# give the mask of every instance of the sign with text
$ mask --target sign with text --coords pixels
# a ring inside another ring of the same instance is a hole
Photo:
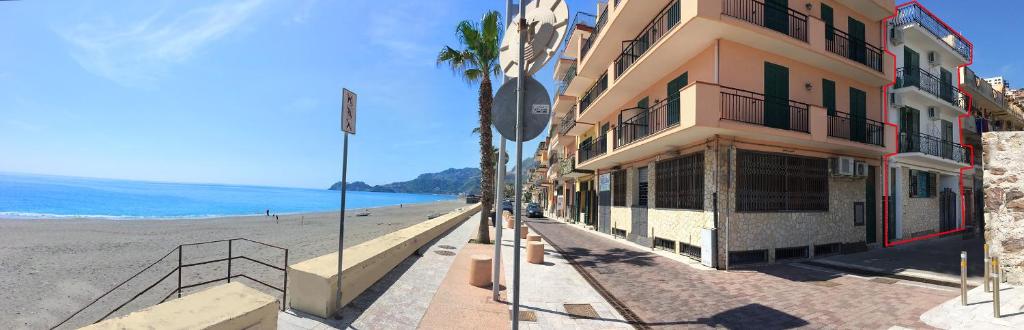
[[[343,88],[342,95],[343,99],[342,106],[342,114],[341,127],[343,131],[352,134],[356,134],[356,113],[357,95],[353,92]]]

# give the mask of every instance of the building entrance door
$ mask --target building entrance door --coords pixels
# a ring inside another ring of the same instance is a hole
[[[956,217],[956,194],[949,188],[945,188],[940,194],[940,232],[950,231],[957,228]]]

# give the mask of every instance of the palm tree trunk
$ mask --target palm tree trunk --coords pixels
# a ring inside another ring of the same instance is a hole
[[[479,93],[479,115],[480,125],[479,129],[480,143],[481,201],[482,206],[480,220],[476,239],[478,244],[490,244],[489,225],[488,219],[493,209],[495,192],[494,188],[495,170],[493,156],[491,121],[492,89],[489,75],[485,74],[480,84]],[[500,214],[495,214],[495,224],[499,223]]]

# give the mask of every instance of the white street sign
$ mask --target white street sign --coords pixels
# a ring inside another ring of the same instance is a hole
[[[341,127],[343,131],[352,134],[356,134],[356,113],[357,95],[353,92],[343,88],[343,97],[342,118]]]

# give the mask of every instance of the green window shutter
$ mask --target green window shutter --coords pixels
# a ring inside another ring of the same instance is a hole
[[[764,112],[764,125],[770,127],[784,129],[790,129],[789,88],[789,72],[787,67],[768,62],[764,62],[764,93],[765,97]]]
[[[680,108],[679,93],[688,83],[688,72],[684,72],[684,73],[672,80],[667,85],[667,94],[668,104],[666,116],[668,125],[670,126],[679,122],[680,118]]]
[[[836,107],[835,82],[827,79],[822,79],[822,105],[826,108],[829,115],[835,115]]]
[[[849,88],[850,108],[850,138],[855,141],[866,142],[866,93],[858,89],[852,87]]]
[[[825,4],[821,4],[821,18],[825,25],[826,29],[826,40],[834,40],[834,17],[833,8]]]
[[[788,0],[765,0],[764,19],[764,23],[767,28],[786,34],[789,32],[788,15]]]
[[[935,173],[930,173],[929,171],[928,175],[928,179],[929,191],[928,197],[936,197],[937,195],[937,183],[936,185],[937,178],[937,174]]]
[[[862,63],[866,63],[865,25],[861,22],[849,16],[848,21],[848,30],[850,50],[849,58],[855,61]]]
[[[914,170],[908,170],[909,192],[909,197],[917,197],[917,191],[918,193],[917,185],[918,177],[915,172],[917,172]]]

